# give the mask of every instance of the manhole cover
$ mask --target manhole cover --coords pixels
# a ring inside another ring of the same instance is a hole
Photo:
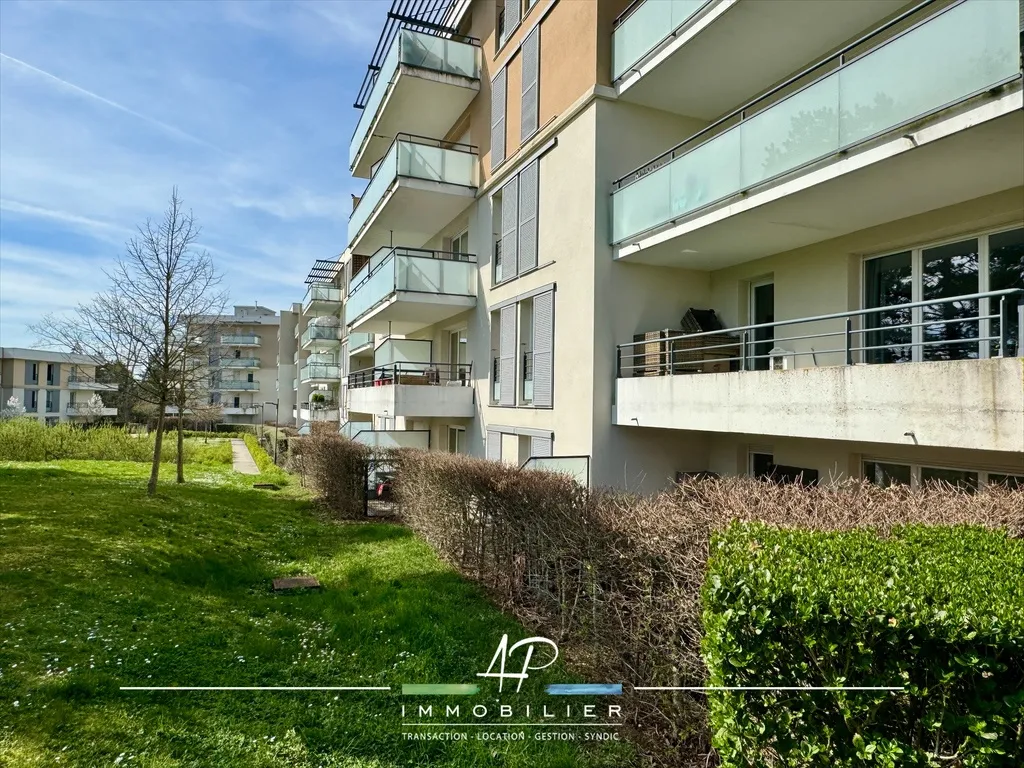
[[[321,585],[315,577],[309,576],[296,576],[292,577],[277,578],[273,580],[273,589],[276,591],[288,591],[306,589],[320,589]]]

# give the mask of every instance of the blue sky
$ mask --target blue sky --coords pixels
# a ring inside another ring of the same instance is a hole
[[[106,285],[101,269],[112,263],[139,222],[161,216],[173,184],[203,226],[202,242],[224,274],[233,302],[281,309],[302,298],[306,273],[315,258],[328,258],[344,250],[350,196],[362,188],[347,175],[348,143],[359,113],[351,106],[390,4],[380,0],[172,0],[0,0],[0,346],[31,346],[37,340],[26,328],[48,310],[62,312]]]

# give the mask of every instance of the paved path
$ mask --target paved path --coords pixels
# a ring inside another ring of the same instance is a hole
[[[259,474],[259,470],[244,440],[232,438],[231,441],[232,448],[233,468],[237,473],[253,475]]]

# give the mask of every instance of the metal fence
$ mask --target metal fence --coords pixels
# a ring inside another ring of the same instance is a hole
[[[349,389],[398,384],[412,385],[470,386],[472,382],[472,363],[426,362],[397,362],[349,373],[347,383]]]

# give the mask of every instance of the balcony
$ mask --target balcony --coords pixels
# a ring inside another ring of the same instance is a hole
[[[253,334],[224,334],[220,336],[220,345],[234,347],[258,347],[261,343],[261,337]]]
[[[612,38],[612,79],[621,100],[710,121],[776,84],[795,71],[886,20],[907,5],[907,0],[858,0],[854,2],[809,3],[804,0],[645,0],[633,4],[616,20]],[[708,73],[714,73],[714,87],[708,87]]]
[[[372,164],[386,152],[388,145],[401,129],[428,136],[444,136],[480,90],[480,43],[472,38],[449,39],[402,28],[396,36],[375,78],[367,82],[360,96],[365,98],[361,116],[350,143],[350,169],[354,177],[368,178]]]
[[[340,308],[343,297],[341,289],[332,285],[324,284],[311,284],[308,289],[302,302],[303,314],[335,314]]]
[[[225,369],[248,369],[261,367],[259,358],[236,358],[226,357],[216,361],[216,366]]]
[[[340,377],[340,368],[336,363],[318,362],[315,361],[302,367],[299,372],[299,379],[301,384],[312,383],[335,383],[339,381]]]
[[[392,417],[431,417],[470,418],[475,415],[474,394],[471,365],[440,362],[397,362],[352,373],[347,377],[348,409],[352,412]]]
[[[343,332],[343,328],[336,326],[320,326],[310,325],[301,337],[300,344],[301,349],[320,348],[334,348],[340,345]]]
[[[1015,452],[1024,452],[1024,359],[1021,347],[1024,323],[1024,289],[1013,289],[746,326],[729,330],[620,344],[613,423],[620,425],[753,435],[764,435]]]
[[[476,305],[476,256],[406,248],[380,249],[354,279],[347,306],[350,331],[386,333],[402,335],[411,333],[464,312]]]
[[[231,379],[226,379],[212,385],[212,389],[216,391],[258,391],[260,388],[258,381],[237,380]]]
[[[340,427],[340,434],[351,439],[354,439],[355,435],[363,431],[372,431],[372,421],[347,421]]]
[[[612,239],[619,259],[709,270],[787,250],[1017,186],[1024,177],[1024,149],[1017,11],[1014,3],[963,0],[896,34],[887,26],[722,119],[690,139],[615,183],[612,199]],[[832,3],[829,9],[860,4]],[[826,4],[799,3],[801,8]]]
[[[73,417],[112,417],[117,415],[117,407],[112,407],[100,406],[94,407],[86,403],[80,403],[76,404],[68,404],[65,409],[66,415]]]
[[[241,406],[237,407],[231,406],[226,406],[221,408],[222,415],[229,416],[253,416],[257,415],[258,410],[257,406]]]
[[[474,201],[477,192],[477,147],[399,134],[384,158],[380,161],[350,218],[348,228],[350,249],[363,253],[370,253],[396,242],[417,246],[427,242],[443,224],[452,220]]]
[[[347,337],[348,341],[348,354],[351,356],[362,354],[372,351],[372,346],[374,342],[374,334],[366,332],[359,332],[355,333],[349,333]]]
[[[377,430],[367,429],[356,432],[351,438],[356,442],[372,447],[397,448],[414,448],[424,450],[429,450],[430,432],[426,430]]]
[[[117,391],[119,387],[118,383],[100,382],[93,377],[82,375],[76,375],[73,373],[68,376],[68,388],[72,390],[101,391]]]

